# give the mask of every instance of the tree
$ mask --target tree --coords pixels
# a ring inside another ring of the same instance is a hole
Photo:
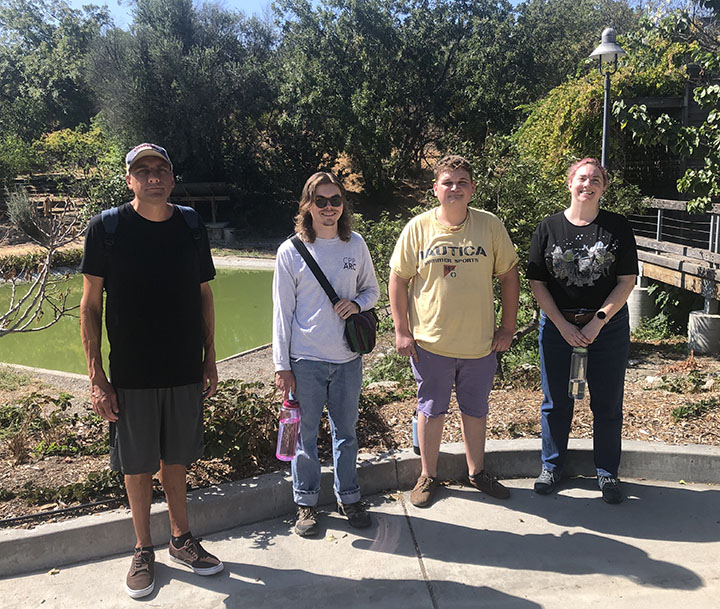
[[[448,124],[440,116],[454,113],[468,105],[465,75],[458,72],[458,63],[473,38],[490,36],[499,24],[510,19],[510,5],[505,2],[429,0],[327,0],[315,6],[306,0],[283,0],[277,3],[283,22],[281,53],[280,99],[284,120],[306,136],[317,149],[318,144],[332,157],[340,151],[348,153],[355,169],[362,172],[368,192],[385,191],[392,182],[406,177],[418,168],[428,145],[438,139],[438,127]],[[475,122],[482,121],[467,113],[460,120]],[[479,63],[473,69],[484,69]]]
[[[225,162],[234,144],[233,138],[265,111],[267,97],[262,70],[270,50],[270,38],[266,26],[256,20],[249,20],[209,3],[197,9],[191,0],[138,0],[130,32],[115,29],[109,30],[95,44],[90,62],[89,80],[105,121],[112,131],[128,144],[144,141],[159,141],[171,151],[176,171],[188,179],[221,180],[232,172]]]
[[[76,126],[80,122],[88,123],[94,111],[84,77],[84,63],[90,44],[109,23],[108,10],[87,5],[82,11],[70,8],[63,0],[51,3],[44,0],[0,0],[0,131],[5,134],[15,134],[28,142],[47,130]]]
[[[548,93],[551,89],[580,74],[585,61],[600,40],[600,34],[605,27],[611,26],[620,34],[626,34],[636,28],[639,16],[626,2],[614,0],[528,0],[517,6],[517,21],[511,33],[512,38],[510,66],[512,70],[516,105],[535,101]]]

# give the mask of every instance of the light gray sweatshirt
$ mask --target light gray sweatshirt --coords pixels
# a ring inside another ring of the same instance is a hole
[[[290,359],[304,359],[337,363],[347,363],[360,355],[350,350],[344,338],[345,321],[334,311],[329,298],[289,238],[278,248],[273,283],[273,355],[275,371],[291,369]],[[352,231],[350,240],[346,243],[338,237],[327,239],[316,238],[315,243],[305,243],[339,297],[355,301],[363,311],[374,307],[379,297],[379,289],[372,262],[367,246],[359,234]]]

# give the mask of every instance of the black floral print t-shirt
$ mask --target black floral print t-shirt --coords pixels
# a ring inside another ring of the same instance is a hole
[[[545,282],[557,306],[562,310],[570,310],[582,308],[593,310],[600,308],[617,283],[617,275],[638,275],[637,251],[632,228],[624,216],[601,209],[596,219],[587,226],[576,226],[567,220],[563,212],[552,215],[541,222],[533,234],[526,278]]]

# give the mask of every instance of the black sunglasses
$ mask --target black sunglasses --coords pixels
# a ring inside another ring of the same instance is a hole
[[[339,195],[335,195],[329,198],[323,196],[317,195],[315,198],[315,205],[319,208],[325,208],[329,204],[333,207],[339,207],[343,202],[343,198]]]

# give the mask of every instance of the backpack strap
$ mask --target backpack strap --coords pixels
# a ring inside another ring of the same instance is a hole
[[[111,249],[114,243],[115,233],[116,232],[119,220],[118,208],[115,207],[110,209],[106,209],[101,212],[101,219],[103,226],[105,235],[104,240],[104,244],[106,248]]]
[[[335,305],[340,299],[315,260],[299,237],[296,235],[290,239],[293,244],[305,261],[328,296],[332,304]]]
[[[114,243],[115,235],[119,221],[118,207],[112,208],[101,211],[101,219],[105,233],[104,244],[110,250]],[[187,206],[174,205],[181,213],[186,224],[191,231],[194,240],[199,241],[201,237],[199,214],[192,208]]]
[[[188,206],[174,205],[181,213],[187,225],[191,230],[194,241],[199,241],[201,236],[199,225],[199,214],[191,207]]]

